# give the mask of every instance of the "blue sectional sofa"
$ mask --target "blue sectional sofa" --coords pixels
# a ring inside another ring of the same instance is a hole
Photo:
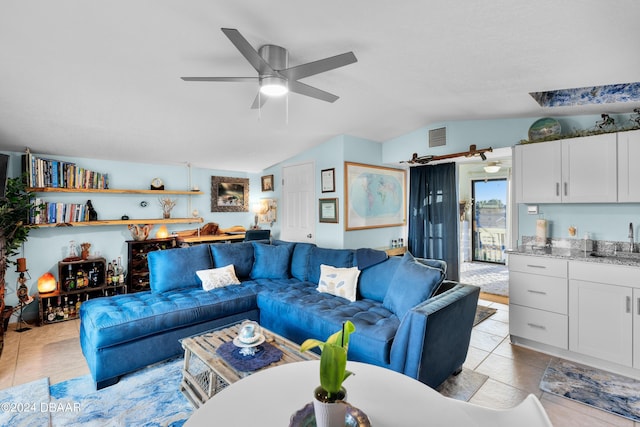
[[[403,257],[387,257],[386,253],[370,249],[325,249],[311,244],[276,241],[271,244],[255,242],[203,245],[148,253],[151,291],[89,300],[80,307],[80,343],[98,390],[118,381],[119,376],[182,353],[179,339],[247,318],[298,343],[310,338],[324,340],[348,319],[356,325],[356,332],[352,335],[348,354],[350,359],[389,368],[415,378],[435,388],[450,375],[459,372],[466,357],[480,288],[443,280],[446,266],[442,261],[417,259],[408,254]],[[337,291],[345,281],[340,281],[331,293],[317,291],[319,283],[326,285],[334,272],[358,275],[355,301],[338,296]],[[207,277],[204,284],[199,276],[211,274],[218,279],[220,268],[231,264],[240,283],[204,290],[212,285]]]

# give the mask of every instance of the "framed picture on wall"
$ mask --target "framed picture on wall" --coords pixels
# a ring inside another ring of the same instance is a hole
[[[345,230],[352,230],[398,226],[406,226],[406,170],[355,163],[345,162]]]
[[[249,212],[248,204],[249,204],[249,178],[237,178],[216,176],[212,176],[211,183],[211,212]]]
[[[324,198],[319,200],[319,222],[324,223],[339,223],[338,214],[338,198]]]
[[[321,171],[321,181],[322,193],[331,192],[335,192],[335,171],[334,167],[329,169],[325,169]]]
[[[261,188],[263,192],[270,191],[274,191],[274,176],[272,175],[261,176]]]

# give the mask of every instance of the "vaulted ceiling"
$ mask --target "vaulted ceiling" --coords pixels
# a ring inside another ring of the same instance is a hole
[[[541,108],[528,92],[640,81],[640,57],[637,46],[640,37],[640,1],[550,0],[441,1],[423,0],[391,1],[339,0],[314,1],[130,0],[88,1],[84,0],[0,0],[0,150],[21,151],[28,147],[35,153],[165,163],[190,163],[195,166],[226,170],[259,171],[343,133],[382,142],[429,124],[444,121],[630,112],[638,103]],[[220,29],[236,27],[255,48],[267,43],[287,47],[291,66],[353,50],[359,62],[301,80],[340,97],[334,104],[291,93],[286,99],[269,100],[260,111],[249,109],[257,92],[256,84],[183,82],[180,76],[252,76],[256,73]]]

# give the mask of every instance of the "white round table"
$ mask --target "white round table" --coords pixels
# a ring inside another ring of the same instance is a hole
[[[516,407],[506,410],[497,410],[483,407],[445,397],[429,387],[409,377],[390,370],[372,365],[349,361],[347,369],[355,373],[342,384],[347,390],[349,403],[367,414],[372,426],[378,427],[419,426],[489,426],[550,427],[551,423],[536,397],[531,395]],[[225,426],[288,426],[291,416],[312,401],[313,389],[319,385],[319,360],[286,364],[260,371],[229,386],[214,396],[193,414],[184,426],[191,427],[218,425]]]

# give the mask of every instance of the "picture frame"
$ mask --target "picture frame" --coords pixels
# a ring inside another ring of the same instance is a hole
[[[323,169],[321,172],[321,189],[322,193],[335,192],[335,168],[331,168],[329,169]]]
[[[320,198],[319,201],[319,223],[339,223],[339,217],[338,198]]]
[[[273,191],[274,191],[274,175],[267,175],[261,177],[261,188],[262,192]]]
[[[375,228],[402,226],[406,226],[406,170],[349,162],[344,162],[345,202],[345,231]]]
[[[240,178],[216,176],[212,176],[211,181],[211,212],[249,212],[249,178]]]

